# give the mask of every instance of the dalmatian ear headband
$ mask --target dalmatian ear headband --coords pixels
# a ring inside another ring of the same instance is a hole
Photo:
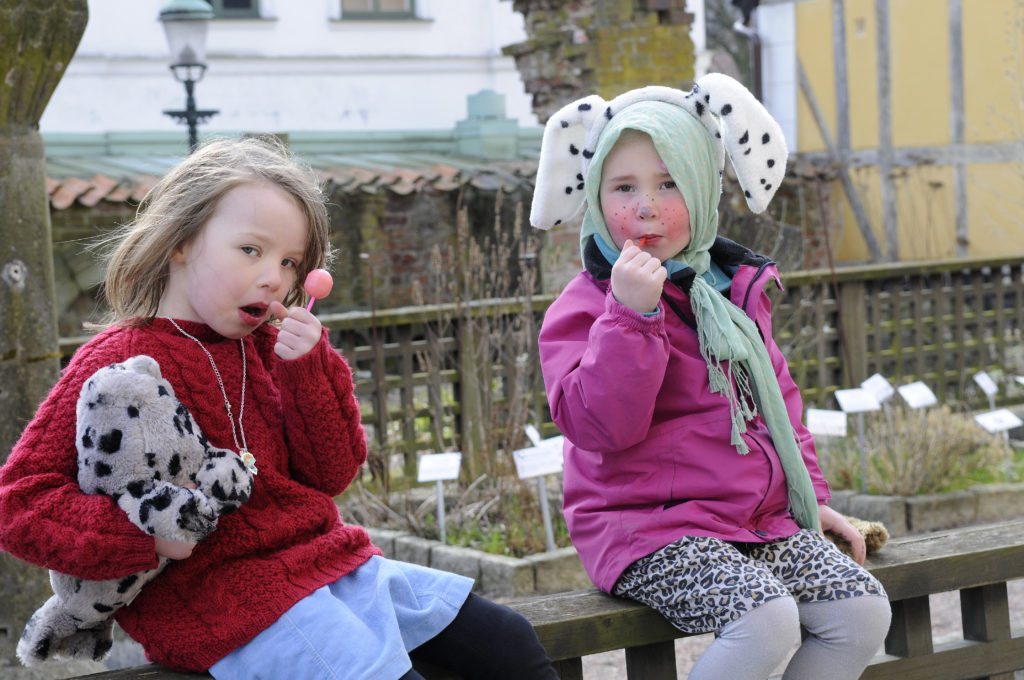
[[[598,140],[608,120],[628,106],[643,101],[660,101],[679,106],[701,121],[715,142],[720,176],[723,169],[726,151],[735,170],[749,208],[757,214],[764,211],[784,178],[788,152],[781,129],[761,103],[739,82],[724,74],[710,73],[697,80],[689,93],[663,86],[651,86],[629,91],[607,102],[597,95],[590,95],[567,105],[551,116],[545,127],[530,217],[531,224],[536,228],[549,229],[573,218],[583,205],[585,197],[584,182]]]

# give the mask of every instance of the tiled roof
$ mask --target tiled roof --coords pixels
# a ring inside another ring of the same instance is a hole
[[[329,193],[341,192],[348,194],[390,192],[400,195],[407,195],[427,189],[448,192],[469,185],[486,190],[531,188],[536,169],[536,160],[488,161],[452,157],[442,154],[392,154],[355,155],[301,155],[319,174]],[[182,160],[173,156],[61,156],[47,160],[47,189],[52,209],[63,210],[76,206],[93,207],[102,201],[108,203],[138,203],[165,172]]]

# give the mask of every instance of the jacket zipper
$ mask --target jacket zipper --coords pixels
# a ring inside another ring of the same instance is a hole
[[[744,296],[742,308],[746,313],[749,296],[755,284],[768,266],[776,265],[778,263],[768,260],[760,265],[757,271],[749,284]]]

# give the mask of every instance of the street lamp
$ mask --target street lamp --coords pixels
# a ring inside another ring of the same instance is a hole
[[[213,18],[212,7],[204,0],[171,0],[160,9],[159,18],[163,25],[171,55],[170,68],[176,80],[184,84],[186,91],[186,108],[182,110],[164,110],[163,113],[188,126],[190,149],[194,150],[197,145],[197,124],[207,122],[219,110],[203,110],[195,108],[194,85],[201,80],[206,70],[206,39],[209,20]]]

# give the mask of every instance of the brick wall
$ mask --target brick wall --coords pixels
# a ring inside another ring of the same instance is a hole
[[[513,0],[514,9],[524,16],[528,40],[505,48],[504,52],[514,58],[526,89],[533,96],[533,109],[542,123],[555,111],[572,100],[595,93],[609,99],[627,90],[652,84],[687,88],[693,77],[694,52],[689,33],[691,16],[684,11],[685,0]]]

